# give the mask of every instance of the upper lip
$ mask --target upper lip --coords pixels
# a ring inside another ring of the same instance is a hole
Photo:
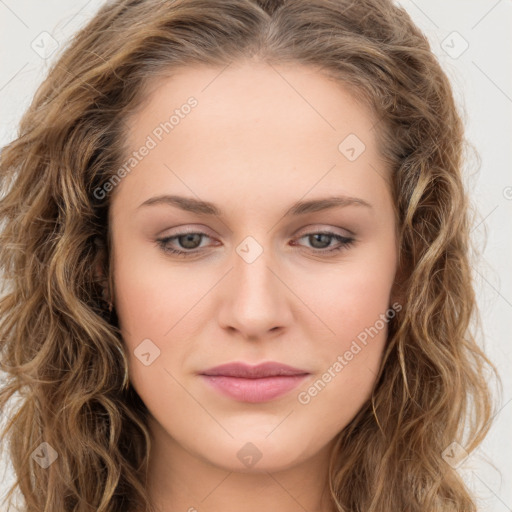
[[[233,362],[214,367],[201,372],[202,375],[213,376],[223,376],[245,378],[261,378],[275,376],[283,376],[304,375],[310,372],[277,362],[267,362],[256,365],[251,365],[241,362]]]

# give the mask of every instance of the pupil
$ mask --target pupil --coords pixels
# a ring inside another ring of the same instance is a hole
[[[313,247],[318,248],[324,248],[329,245],[330,239],[330,235],[324,234],[317,234],[313,235],[310,235],[310,238],[313,240],[312,245]],[[321,237],[324,237],[324,241],[326,242],[323,246],[321,242]],[[320,240],[320,247],[319,247],[315,244]]]
[[[191,234],[187,234],[179,237],[179,241],[181,246],[187,249],[193,249],[197,247],[197,244],[200,240],[201,235],[196,233],[196,234],[192,233]]]

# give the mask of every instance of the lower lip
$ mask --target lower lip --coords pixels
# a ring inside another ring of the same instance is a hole
[[[279,397],[290,391],[299,385],[309,374],[300,374],[302,375],[284,376],[277,376],[251,379],[234,377],[201,375],[212,387],[223,394],[240,401],[254,403],[266,402]]]

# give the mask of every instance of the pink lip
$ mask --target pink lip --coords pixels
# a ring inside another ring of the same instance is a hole
[[[240,401],[255,403],[268,401],[283,395],[297,386],[309,373],[303,370],[275,362],[267,362],[255,366],[251,366],[244,363],[230,363],[206,370],[200,374],[213,388],[230,397]]]

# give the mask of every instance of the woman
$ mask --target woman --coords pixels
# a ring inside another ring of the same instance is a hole
[[[56,62],[21,122],[19,137],[2,151],[0,218],[2,222],[0,261],[6,290],[0,302],[2,367],[7,379],[0,396],[3,409],[13,395],[21,395],[4,432],[27,511],[175,511],[179,510],[476,511],[475,501],[455,470],[459,462],[479,445],[491,425],[492,401],[484,376],[493,367],[467,329],[476,309],[468,261],[469,239],[468,203],[461,176],[463,129],[448,81],[420,31],[402,9],[387,1],[301,0],[155,1],[117,0],[106,4]]]

